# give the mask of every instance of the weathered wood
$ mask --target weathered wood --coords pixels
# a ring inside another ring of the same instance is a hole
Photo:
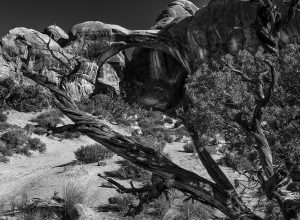
[[[104,146],[108,149],[127,160],[140,167],[158,175],[165,179],[167,188],[175,188],[181,191],[192,195],[194,199],[202,202],[220,210],[229,217],[234,217],[241,214],[235,212],[239,210],[234,207],[228,207],[227,203],[229,200],[228,194],[223,188],[219,187],[214,183],[194,173],[184,169],[175,164],[167,158],[158,153],[152,149],[145,147],[122,135],[114,131],[106,125],[92,116],[80,111],[70,97],[50,81],[46,78],[28,69],[24,64],[22,68],[24,75],[41,85],[49,89],[53,94],[56,106],[75,123],[75,126],[71,126],[73,131],[81,132]]]

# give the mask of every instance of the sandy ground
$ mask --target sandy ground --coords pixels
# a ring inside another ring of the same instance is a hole
[[[17,155],[10,158],[10,164],[0,164],[0,197],[2,201],[9,201],[18,196],[26,194],[31,198],[36,197],[43,198],[52,196],[55,190],[61,194],[63,187],[69,184],[75,184],[85,189],[87,195],[86,204],[91,207],[96,207],[100,204],[107,203],[108,198],[116,194],[115,189],[99,188],[103,180],[96,176],[100,173],[117,170],[119,166],[116,162],[123,159],[117,156],[105,161],[107,166],[97,166],[97,164],[81,165],[74,165],[75,160],[74,151],[83,145],[93,144],[94,141],[85,136],[72,140],[64,140],[60,141],[56,138],[33,135],[40,138],[47,146],[47,152],[43,154],[35,153],[30,157],[26,157]],[[206,171],[198,158],[191,154],[183,152],[183,147],[184,143],[175,142],[166,146],[164,151],[168,154],[173,161],[186,169],[194,172],[203,177],[209,178]],[[20,113],[15,111],[11,111],[8,116],[8,123],[17,125],[24,127],[35,114],[27,113]],[[222,167],[223,171],[232,181],[236,178],[241,178],[239,174],[226,167]],[[98,213],[96,219],[115,219],[107,214],[102,213]],[[114,125],[110,125],[115,129],[125,135],[129,133],[124,129]],[[124,184],[128,184],[128,181],[120,181]],[[217,159],[220,155],[213,155]]]

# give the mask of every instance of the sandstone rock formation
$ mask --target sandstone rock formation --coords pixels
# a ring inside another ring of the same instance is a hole
[[[67,33],[62,29],[59,27],[55,25],[50,25],[42,32],[47,35],[53,39],[55,41],[61,46],[63,47],[69,39],[69,37]]]
[[[0,78],[12,76],[20,83],[29,83],[28,80],[23,78],[20,69],[23,61],[28,59],[30,68],[39,73],[45,75],[53,82],[57,84],[62,84],[61,73],[69,71],[76,68],[76,72],[63,83],[68,92],[76,99],[80,99],[81,97],[90,95],[95,91],[101,91],[108,87],[112,87],[118,91],[119,89],[119,76],[122,76],[122,72],[125,65],[125,56],[121,53],[109,59],[100,69],[97,64],[97,60],[102,53],[101,49],[101,45],[110,44],[103,40],[97,41],[99,50],[97,53],[97,45],[93,45],[92,39],[87,45],[88,39],[77,38],[72,35],[71,39],[61,28],[52,25],[45,29],[43,34],[37,31],[25,28],[17,28],[10,30],[8,34],[1,39],[0,50]],[[94,53],[92,49],[82,50],[83,43],[88,46],[85,48],[92,48],[96,50],[93,59],[90,54]],[[77,28],[80,24],[73,27],[71,31]]]
[[[150,30],[140,31],[131,31],[117,25],[106,24],[99,21],[91,21],[78,24],[72,27],[68,35],[56,25],[52,25],[46,28],[43,34],[33,30],[24,28],[18,28],[11,30],[0,42],[0,77],[6,77],[12,75],[21,79],[20,66],[24,60],[29,60],[30,67],[41,74],[45,74],[54,82],[62,85],[77,99],[83,96],[112,89],[119,92],[119,83],[128,95],[129,101],[137,101],[147,105],[162,109],[171,107],[180,101],[183,94],[183,86],[186,76],[193,73],[198,67],[202,63],[227,53],[236,53],[240,50],[245,49],[253,52],[259,50],[274,52],[278,47],[283,47],[289,43],[299,42],[300,18],[299,12],[296,8],[295,17],[289,7],[292,1],[279,2],[279,11],[269,10],[270,6],[268,2],[247,0],[211,0],[207,6],[199,9],[192,3],[186,0],[175,0],[158,16],[156,23]],[[135,48],[130,62],[123,51],[128,48]],[[292,19],[289,23],[285,25],[287,19]],[[49,37],[53,38],[48,45]],[[64,77],[59,76],[64,72]]]

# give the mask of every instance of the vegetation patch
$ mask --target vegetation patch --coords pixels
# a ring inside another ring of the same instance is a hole
[[[101,145],[99,144],[92,144],[94,145],[82,146],[77,150],[74,152],[77,160],[83,163],[92,163],[100,161],[111,158],[113,155],[113,153]]]
[[[29,86],[17,84],[13,78],[9,77],[10,78],[0,79],[0,107],[7,109],[13,109],[22,112],[37,112],[47,108],[51,105],[51,98],[44,88],[40,86],[36,85],[29,85]]]
[[[31,156],[31,151],[38,151],[43,154],[46,150],[46,145],[38,138],[32,138],[27,134],[26,130],[22,129],[18,128],[20,129],[15,129],[9,130],[4,133],[0,136],[0,155],[2,159],[0,160],[3,162],[7,162],[10,160],[6,157],[12,156],[14,153],[23,155],[27,156]]]

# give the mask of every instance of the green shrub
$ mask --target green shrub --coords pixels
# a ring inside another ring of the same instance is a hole
[[[135,136],[131,138],[140,144],[146,147],[150,148],[163,155],[163,151],[166,144],[166,143],[163,139],[163,138],[153,135],[150,135],[146,136]]]
[[[165,132],[164,133],[164,139],[167,143],[171,143],[175,140],[173,138],[169,133]]]
[[[32,111],[36,112],[49,107],[51,102],[51,98],[50,97],[41,86],[35,85],[26,86],[22,85],[18,85],[12,77],[7,78],[0,80],[0,106],[4,108],[4,109],[9,108],[14,109],[18,111],[25,112],[32,112]]]
[[[48,133],[48,130],[46,128],[38,127],[34,127],[33,133],[39,135],[43,135]]]
[[[113,155],[113,153],[101,145],[99,144],[93,144],[95,145],[82,146],[77,150],[74,152],[77,160],[84,163],[91,163],[98,162],[98,161],[111,158]]]
[[[2,112],[0,112],[0,123],[2,123],[6,122],[8,118],[7,119],[7,115]]]
[[[21,129],[16,129],[18,130],[12,130],[8,131],[3,134],[2,135],[0,139],[6,144],[7,148],[11,149],[16,148],[18,148],[22,146],[28,141],[28,137],[25,133],[25,131]]]
[[[118,119],[116,120],[118,124],[124,125],[128,127],[131,126],[131,122],[129,120],[125,119]]]
[[[4,156],[0,156],[0,163],[9,163],[10,162],[9,158],[8,158]]]
[[[15,87],[15,88],[10,95],[7,100],[9,107],[18,111],[25,112],[37,112],[47,108],[50,106],[51,99],[50,97],[41,86],[35,86],[32,85],[28,86],[19,86]]]
[[[213,213],[214,215],[214,211],[212,208],[208,207],[197,201],[193,202],[191,201],[187,201],[189,202],[182,202],[182,203],[178,205],[179,209],[179,210],[182,214],[178,220],[180,219],[183,220],[196,219],[207,220],[212,219]]]
[[[3,156],[12,156],[13,153],[12,153],[11,149],[7,148],[6,144],[4,143],[6,142],[0,141],[0,154]]]
[[[55,128],[57,125],[62,123],[61,117],[63,117],[63,113],[60,110],[56,109],[53,109],[46,111],[38,115],[36,118],[30,120],[33,122],[36,122],[39,126],[46,129],[51,128]]]
[[[8,108],[7,103],[6,105],[6,100],[9,95],[15,86],[16,84],[13,78],[11,77],[7,77],[9,78],[1,79],[0,82],[0,102],[1,110]]]
[[[190,143],[186,143],[183,147],[184,151],[188,153],[194,153],[195,151],[194,145],[191,141]]]
[[[78,106],[80,110],[87,112],[94,115],[95,116],[102,116],[102,117],[110,120],[113,119],[125,118],[125,116],[130,108],[129,104],[126,103],[122,98],[122,97],[111,94],[97,94],[97,95],[87,98],[82,99],[80,102],[77,102],[77,106]]]
[[[9,127],[9,124],[5,122],[0,122],[0,132],[6,131]]]
[[[29,151],[32,149],[28,148],[30,147],[26,145],[24,146],[23,146],[19,148],[17,148],[15,152],[18,154],[26,156],[28,156],[28,157],[32,155],[33,154]]]
[[[140,120],[139,118],[138,124],[142,129],[151,128],[155,127],[153,126],[155,125],[153,120],[149,118],[141,118]]]
[[[126,160],[124,160],[120,168],[117,172],[119,176],[120,176],[124,179],[129,179],[142,182],[146,182],[150,180],[151,178],[151,172],[145,170],[138,167],[130,162]]]
[[[25,130],[21,129],[17,129],[13,130],[10,130],[1,135],[0,142],[0,154],[3,156],[12,156],[13,153],[21,154],[26,156],[30,156],[31,154],[30,150],[37,151],[41,153],[45,152],[46,150],[46,145],[39,140],[41,139],[35,138],[31,138],[27,135]]]
[[[164,118],[162,112],[158,111],[148,111],[148,113],[146,117],[151,118],[155,121],[163,121]]]
[[[29,138],[27,143],[26,146],[29,149],[35,151],[39,151],[40,153],[44,153],[46,150],[46,144],[42,142],[39,138]]]

